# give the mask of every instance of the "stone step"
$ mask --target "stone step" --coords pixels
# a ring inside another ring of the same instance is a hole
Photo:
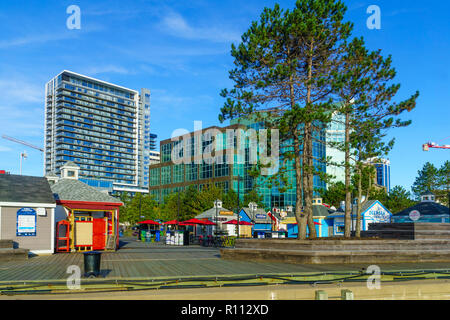
[[[450,223],[370,223],[367,231],[382,230],[437,230],[446,230],[450,231]]]
[[[297,240],[285,239],[281,240],[265,239],[238,239],[235,244],[235,248],[242,249],[261,249],[298,250],[314,252],[317,251],[330,251],[330,247],[335,251],[343,251],[347,250],[356,251],[381,250],[394,250],[411,249],[430,250],[446,248],[450,248],[450,239],[409,240],[350,240]]]
[[[275,262],[301,264],[328,264],[351,263],[366,263],[370,264],[393,263],[444,262],[450,262],[450,250],[382,250],[360,251],[320,251],[316,252],[297,250],[256,249],[248,248],[236,248],[232,249],[221,249],[221,259],[240,260],[262,262]]]
[[[0,251],[0,262],[12,261],[27,260],[28,258],[29,251],[28,249],[24,249],[16,248],[18,249],[8,248],[1,248]]]
[[[14,243],[13,240],[0,240],[0,248],[12,248],[14,247]]]
[[[368,231],[362,231],[361,234],[362,237],[376,237],[386,239],[450,239],[450,230],[393,230],[387,229],[385,230],[380,230],[376,231],[372,230]]]

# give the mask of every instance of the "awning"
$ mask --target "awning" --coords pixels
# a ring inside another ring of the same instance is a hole
[[[121,203],[117,203],[97,202],[77,201],[69,200],[56,200],[56,203],[63,206],[73,210],[81,209],[86,210],[103,210],[107,211],[114,210],[118,208],[123,205]]]

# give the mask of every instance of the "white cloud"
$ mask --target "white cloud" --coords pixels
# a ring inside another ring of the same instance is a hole
[[[46,43],[52,41],[57,41],[69,39],[76,37],[78,35],[74,32],[67,32],[60,34],[41,34],[25,36],[20,38],[10,39],[0,41],[0,48],[2,49],[20,46],[24,46],[34,44]]]
[[[0,152],[8,152],[12,151],[12,149],[8,147],[0,145]]]
[[[235,42],[240,40],[240,35],[236,32],[224,30],[220,28],[214,27],[194,27],[188,24],[188,23],[181,15],[173,11],[164,16],[161,22],[160,27],[163,31],[175,36],[182,38],[194,40],[205,40],[215,42]]]
[[[12,78],[4,76],[3,78],[0,78],[0,91],[2,94],[0,97],[0,103],[6,103],[10,105],[17,105],[23,103],[34,103],[38,102],[42,103],[44,95],[44,86],[39,86],[24,79],[18,78]]]
[[[81,73],[92,76],[95,75],[107,73],[129,74],[133,73],[129,70],[121,66],[113,65],[105,65],[103,66],[96,66],[85,68]]]

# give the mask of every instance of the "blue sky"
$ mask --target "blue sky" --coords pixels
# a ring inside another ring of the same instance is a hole
[[[0,2],[0,133],[18,138],[43,147],[44,111],[44,86],[47,81],[64,69],[84,74],[137,90],[144,86],[152,90],[151,129],[161,139],[169,138],[173,130],[181,127],[192,131],[194,119],[203,121],[203,126],[220,125],[217,117],[224,100],[219,95],[220,90],[232,86],[227,74],[233,65],[230,53],[231,42],[237,43],[252,21],[257,20],[264,6],[272,7],[276,1],[259,0],[231,1],[202,0],[180,1],[167,0],[151,1],[48,1],[18,0]],[[390,135],[396,137],[396,144],[389,157],[391,161],[391,185],[401,185],[409,190],[419,169],[427,160],[438,166],[450,158],[450,150],[431,150],[427,153],[422,151],[421,145],[430,140],[450,145],[450,61],[450,4],[446,1],[381,1],[345,1],[348,8],[346,19],[354,22],[354,36],[364,36],[369,49],[382,49],[384,54],[392,54],[398,82],[402,85],[398,98],[406,98],[417,90],[421,93],[416,109],[404,117],[413,121],[411,127],[393,130]],[[30,157],[23,163],[23,175],[42,175],[42,157],[38,151],[0,138],[0,168],[17,174],[19,170],[19,153],[25,150]],[[81,8],[81,30],[68,30],[66,8],[74,3]],[[381,30],[369,30],[366,25],[368,7],[374,4],[381,8]],[[292,8],[295,1],[277,1],[284,8]]]

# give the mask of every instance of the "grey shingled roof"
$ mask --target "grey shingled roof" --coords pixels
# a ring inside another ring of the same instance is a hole
[[[11,202],[34,203],[54,204],[55,202],[50,186],[46,178],[42,177],[16,175],[4,174],[0,174],[0,202]]]
[[[76,167],[80,168],[79,167],[75,162],[71,161],[66,161],[68,162],[64,163],[63,167],[65,166],[72,167]]]
[[[420,202],[420,203],[394,214],[394,216],[408,216],[411,211],[416,210],[420,212],[420,215],[442,215],[449,214],[449,208],[445,206],[435,202]]]
[[[258,208],[253,212],[249,207],[245,207],[243,208],[242,208],[249,218],[255,223],[259,223],[263,224],[266,223],[271,224],[272,222],[271,218],[267,215],[267,213],[264,209],[260,208]],[[257,216],[259,214],[266,216],[264,217],[266,218],[262,219],[256,218],[256,214]]]
[[[206,218],[215,217],[216,213],[216,208],[214,207],[212,208],[207,210],[196,216],[194,217],[198,219]],[[233,210],[231,210],[224,208],[218,208],[217,213],[220,214],[220,212],[225,211],[229,212]],[[236,214],[232,215],[237,218],[237,216]]]
[[[51,186],[51,189],[56,200],[65,200],[80,201],[99,202],[122,203],[120,200],[100,191],[99,190],[84,183],[78,180],[70,179],[60,179],[58,182]]]

